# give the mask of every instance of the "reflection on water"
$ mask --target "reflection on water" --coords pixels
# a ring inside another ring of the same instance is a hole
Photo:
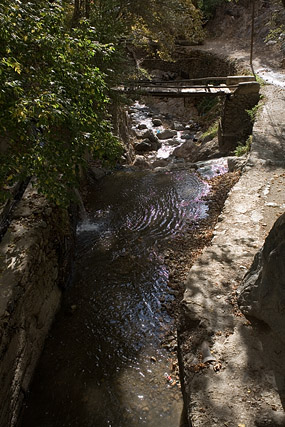
[[[76,261],[73,285],[66,293],[61,310],[53,327],[35,377],[22,426],[27,427],[49,427],[78,426],[82,427],[129,426],[178,427],[182,406],[182,399],[177,385],[173,387],[167,384],[164,374],[169,370],[169,354],[161,346],[161,339],[171,328],[174,320],[162,309],[161,299],[168,303],[172,298],[167,288],[168,272],[164,262],[163,252],[185,228],[206,215],[207,206],[200,198],[208,192],[208,187],[198,177],[185,171],[168,173],[156,173],[150,172],[132,173],[122,172],[107,177],[96,186],[89,195],[87,203],[88,217],[78,228]]]

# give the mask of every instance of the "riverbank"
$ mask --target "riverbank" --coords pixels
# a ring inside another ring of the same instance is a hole
[[[193,265],[185,282],[186,288],[181,306],[182,310],[178,334],[182,384],[189,425],[193,426],[236,425],[246,426],[285,425],[285,420],[282,406],[274,375],[274,362],[270,354],[263,348],[262,341],[271,334],[265,327],[262,331],[250,323],[239,310],[236,301],[238,288],[257,251],[262,245],[266,236],[277,218],[284,210],[285,196],[283,191],[285,182],[284,166],[285,142],[282,133],[284,122],[285,97],[283,88],[265,85],[262,90],[264,97],[264,105],[254,125],[252,149],[240,180],[232,189],[213,232],[214,236],[211,243]],[[209,347],[216,361],[214,365],[203,363],[202,345],[205,340],[209,343]]]

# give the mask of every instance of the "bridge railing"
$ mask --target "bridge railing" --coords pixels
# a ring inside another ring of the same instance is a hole
[[[139,80],[127,82],[116,88],[113,89],[119,93],[145,95],[168,97],[167,96],[185,97],[197,95],[204,95],[206,94],[216,96],[222,96],[233,93],[238,88],[240,83],[250,83],[256,79],[252,76],[226,76],[221,77],[208,77],[191,79],[162,81],[154,80]]]

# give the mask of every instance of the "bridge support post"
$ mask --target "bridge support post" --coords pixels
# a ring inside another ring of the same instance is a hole
[[[260,98],[259,91],[261,86],[256,82],[245,82],[239,83],[238,87],[233,94],[226,96],[224,102],[223,110],[219,125],[218,138],[220,150],[223,154],[228,154],[233,151],[234,151],[239,143],[245,143],[246,140],[251,133],[253,124],[249,115],[246,110],[251,110],[258,102]]]

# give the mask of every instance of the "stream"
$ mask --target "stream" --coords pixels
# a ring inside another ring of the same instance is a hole
[[[177,346],[174,320],[165,307],[175,298],[168,285],[168,270],[165,263],[165,256],[173,241],[191,227],[207,216],[207,206],[203,198],[209,191],[209,186],[192,170],[150,170],[134,171],[126,169],[109,175],[89,187],[85,202],[87,215],[78,225],[73,282],[64,295],[62,307],[56,318],[34,377],[22,422],[22,427],[105,427],[144,426],[155,427],[178,427],[184,423],[181,417],[183,406],[176,355]]]

